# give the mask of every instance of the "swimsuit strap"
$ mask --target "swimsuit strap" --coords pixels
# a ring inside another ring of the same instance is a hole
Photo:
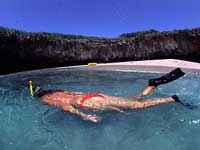
[[[80,101],[80,106],[82,106],[85,101],[90,99],[94,97],[99,97],[106,98],[104,96],[98,93],[91,93],[93,94],[89,94],[82,97]]]

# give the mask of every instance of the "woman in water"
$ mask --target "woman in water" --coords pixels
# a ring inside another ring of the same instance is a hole
[[[50,105],[55,106],[63,110],[80,116],[82,119],[91,121],[96,123],[101,121],[101,117],[94,115],[86,114],[78,110],[81,110],[79,109],[95,110],[99,110],[103,111],[108,110],[121,112],[125,109],[139,109],[153,106],[165,103],[174,102],[179,102],[181,103],[176,95],[170,97],[164,98],[157,98],[145,101],[140,101],[142,98],[150,93],[158,86],[162,84],[165,84],[181,77],[186,73],[182,72],[180,68],[178,68],[168,73],[161,77],[156,79],[153,79],[149,80],[149,84],[142,92],[135,96],[128,99],[122,98],[123,97],[109,96],[104,94],[94,93],[90,94],[86,94],[81,92],[71,92],[60,90],[43,90],[39,87],[34,87],[33,90],[33,95],[37,97],[41,98],[42,102],[43,102]]]

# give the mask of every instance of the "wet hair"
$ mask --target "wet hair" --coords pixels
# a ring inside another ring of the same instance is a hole
[[[37,94],[37,97],[41,97],[47,94],[50,94],[56,92],[63,92],[63,90],[43,90]]]
[[[63,90],[42,90],[42,88],[38,87],[33,87],[34,96],[41,97],[47,94],[50,94],[56,92],[63,92]]]

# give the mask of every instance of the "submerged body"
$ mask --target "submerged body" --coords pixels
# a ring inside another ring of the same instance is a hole
[[[125,109],[135,109],[144,108],[164,103],[179,101],[178,97],[176,96],[169,97],[165,98],[158,98],[145,101],[140,101],[142,98],[152,92],[155,88],[161,84],[164,84],[172,81],[179,78],[185,74],[178,68],[171,72],[161,77],[161,78],[149,80],[149,85],[142,92],[135,96],[129,99],[121,98],[123,97],[110,96],[103,94],[96,93],[88,94],[80,92],[71,92],[59,90],[55,90],[43,91],[39,89],[34,90],[35,94],[39,97],[41,98],[42,102],[59,108],[74,114],[78,115],[83,119],[88,120],[93,122],[97,122],[101,121],[101,117],[99,117],[95,115],[88,115],[78,110],[80,109],[84,109],[97,111],[98,110],[102,111],[106,110],[117,111],[121,112]]]
[[[127,99],[120,97],[104,95],[105,94],[99,94],[95,93],[91,94],[87,94],[78,92],[56,91],[45,95],[41,97],[42,101],[47,104],[55,106],[62,109],[66,109],[67,107],[72,106],[76,108],[80,108],[90,110],[114,110],[127,109],[142,108],[147,107],[158,104],[158,103],[169,102],[174,101],[174,99],[169,97],[170,98],[159,98],[152,100],[151,100],[144,102],[139,102],[137,98]],[[85,97],[89,97],[86,100]]]
[[[129,99],[121,98],[123,97],[110,96],[102,94],[95,93],[91,94],[87,94],[79,92],[56,91],[55,91],[50,91],[52,92],[47,93],[42,96],[41,97],[42,102],[46,104],[54,106],[66,111],[79,115],[82,119],[89,120],[93,122],[97,122],[101,121],[101,118],[95,115],[88,115],[84,113],[79,111],[78,109],[83,109],[97,111],[116,111],[123,112],[124,109],[132,109],[143,108],[152,106],[157,105],[161,103],[166,103],[170,102],[175,101],[172,97],[164,98],[159,98],[150,100],[143,102],[139,101],[145,94],[144,92],[133,98]],[[148,91],[150,89],[154,89],[153,85],[152,87],[148,87]]]

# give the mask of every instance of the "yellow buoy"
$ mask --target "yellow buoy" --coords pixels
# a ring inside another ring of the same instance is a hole
[[[95,62],[93,63],[88,63],[88,66],[92,67],[97,65],[97,63]]]

